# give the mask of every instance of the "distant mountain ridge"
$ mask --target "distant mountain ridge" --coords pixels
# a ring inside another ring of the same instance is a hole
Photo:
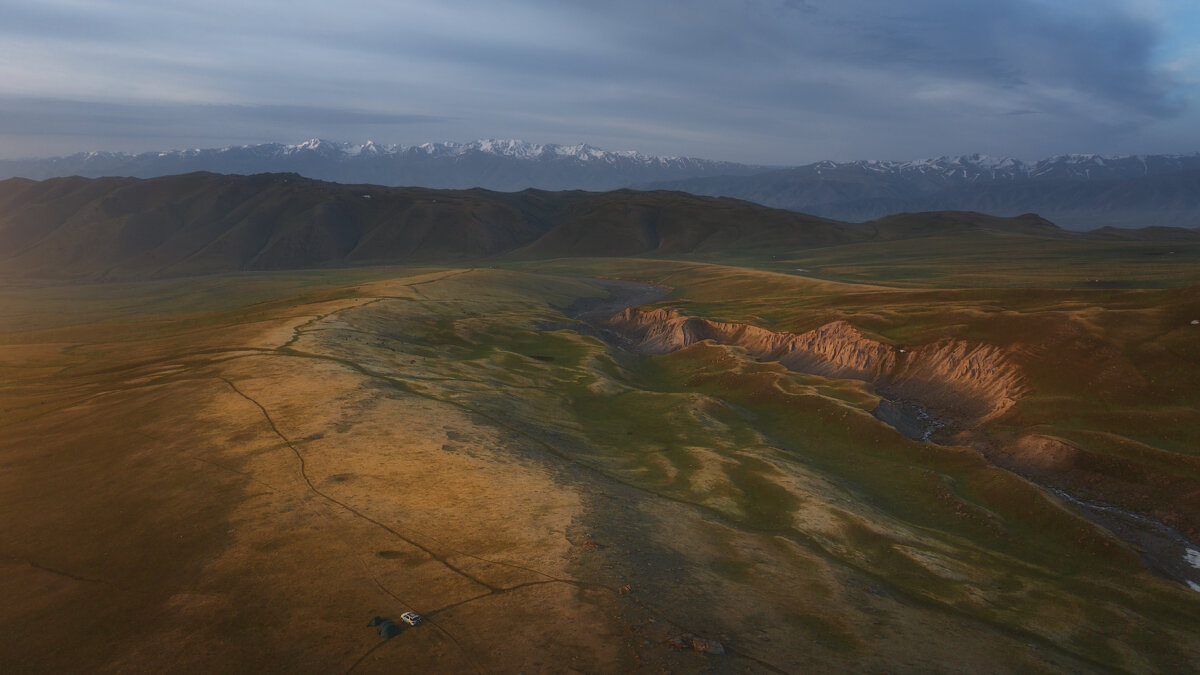
[[[1043,180],[1082,180],[1119,179],[1171,173],[1200,168],[1200,153],[1192,155],[1141,155],[1107,156],[1092,154],[1063,154],[1031,162],[1009,157],[994,157],[983,154],[948,156],[908,161],[861,160],[841,163],[824,161],[783,171],[809,170],[818,174],[855,168],[880,174],[915,176],[950,182],[959,181],[969,182],[1036,179]]]
[[[456,189],[478,187],[502,191],[516,191],[529,188],[553,190],[574,189],[605,191],[644,182],[712,175],[739,175],[763,171],[764,167],[686,157],[648,155],[634,151],[607,151],[588,145],[536,144],[518,140],[480,140],[468,143],[427,143],[411,146],[376,144],[370,141],[359,144],[313,139],[297,144],[276,143],[134,154],[95,152],[46,159],[0,160],[0,178],[23,177],[37,180],[76,175],[87,177],[124,176],[146,178],[202,171],[225,174],[298,173],[306,177],[337,182]]]
[[[977,211],[1005,217],[1034,211],[1066,228],[1084,230],[1107,226],[1122,227],[1164,226],[1193,227],[1200,225],[1200,154],[1188,155],[1136,155],[1109,157],[1097,155],[1061,155],[1033,162],[982,155],[971,155],[904,162],[879,161],[823,162],[746,176],[698,177],[684,180],[651,182],[637,187],[678,190],[702,195],[734,197],[766,205],[847,221],[866,221],[893,213],[944,210]]]

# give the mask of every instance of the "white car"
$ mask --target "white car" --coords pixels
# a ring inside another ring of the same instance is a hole
[[[423,623],[424,619],[418,614],[414,612],[405,612],[400,617],[402,621],[411,626],[416,626]]]

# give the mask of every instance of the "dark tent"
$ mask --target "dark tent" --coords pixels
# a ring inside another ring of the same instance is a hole
[[[394,622],[390,620],[384,620],[379,625],[378,629],[379,635],[387,639],[394,637],[400,633],[401,631],[400,627]]]

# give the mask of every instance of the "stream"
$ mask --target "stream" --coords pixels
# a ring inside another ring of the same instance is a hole
[[[1081,499],[1059,488],[1039,482],[1024,476],[1040,488],[1073,506],[1087,519],[1108,531],[1132,547],[1151,571],[1159,575],[1185,584],[1194,591],[1200,592],[1200,545],[1190,541],[1179,531],[1157,520],[1113,506]],[[879,420],[891,426],[908,438],[928,443],[938,443],[934,436],[947,425],[918,404],[910,401],[882,399],[872,414]]]
[[[935,442],[933,438],[937,432],[946,426],[944,422],[940,421],[922,407],[910,401],[896,400],[881,398],[880,402],[872,412],[873,416],[897,430],[901,434],[911,439],[929,443]]]
[[[1159,521],[1113,506],[1080,499],[1058,488],[1035,482],[1040,487],[1054,494],[1063,500],[1080,508],[1088,519],[1110,531],[1119,538],[1133,546],[1150,569],[1160,575],[1183,583],[1193,590],[1200,593],[1200,546],[1190,541],[1175,529]]]

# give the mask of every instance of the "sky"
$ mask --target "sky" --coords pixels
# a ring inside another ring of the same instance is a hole
[[[0,158],[39,157],[86,151],[134,152],[275,142],[294,143],[310,138],[412,145],[424,142],[508,138],[773,165],[794,165],[821,160],[906,159],[976,153],[1032,159],[1063,153],[1192,153],[1200,151],[1200,3],[1195,0],[769,0],[340,0],[0,0]]]

